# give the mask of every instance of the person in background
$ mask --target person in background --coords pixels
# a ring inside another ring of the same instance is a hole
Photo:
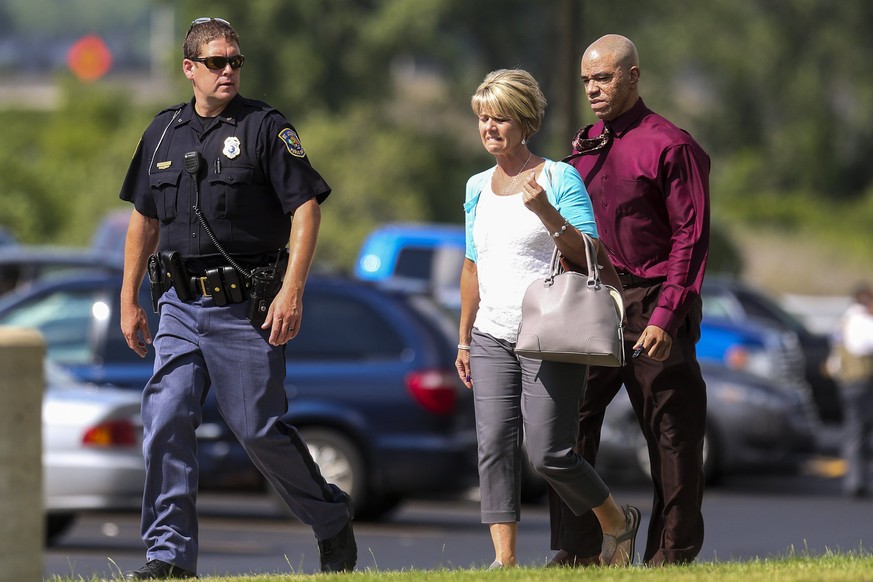
[[[573,450],[578,429],[577,405],[585,389],[586,366],[531,359],[514,354],[523,295],[530,282],[547,276],[555,245],[574,264],[587,264],[581,232],[597,237],[591,204],[578,173],[569,165],[545,159],[531,152],[527,141],[539,130],[547,101],[530,73],[520,70],[499,70],[488,74],[471,99],[483,146],[495,159],[497,165],[470,178],[466,188],[466,256],[461,277],[461,312],[456,366],[463,383],[473,390],[478,442],[482,522],[488,524],[495,551],[492,569],[517,566],[516,542],[520,508],[521,443],[523,433],[529,458],[536,470],[555,488],[573,513],[593,512],[605,535],[597,556],[606,565],[630,565],[640,520],[639,510],[631,506],[620,507],[593,468]],[[606,265],[603,281],[618,284],[616,273]]]
[[[703,445],[706,417],[706,389],[695,351],[702,314],[701,288],[707,260],[709,241],[709,157],[689,134],[647,108],[639,94],[640,70],[637,48],[624,36],[609,34],[598,39],[587,48],[581,60],[581,78],[590,107],[599,121],[579,131],[573,141],[573,153],[565,160],[578,170],[590,194],[601,243],[621,278],[627,317],[625,340],[631,357],[624,368],[592,367],[579,412],[578,450],[592,465],[596,459],[605,409],[624,384],[647,443],[654,489],[654,497],[643,560],[650,566],[694,561],[703,544],[704,524],[701,508],[704,488]],[[556,492],[550,491],[552,548],[557,551],[550,565],[596,565],[601,536],[599,524],[590,513],[576,516]]]
[[[284,347],[300,330],[303,291],[315,249],[320,220],[320,205],[332,190],[310,164],[294,128],[277,110],[239,95],[240,70],[245,62],[236,31],[221,18],[199,18],[192,23],[184,39],[182,69],[193,88],[193,99],[160,112],[142,136],[129,168],[119,197],[134,204],[127,231],[121,299],[121,329],[130,348],[143,358],[153,340],[138,295],[147,267],[160,324],[154,343],[156,355],[153,374],[144,390],[142,404],[146,472],[141,533],[147,548],[147,564],[124,575],[128,579],[196,578],[198,551],[196,430],[202,419],[202,403],[210,389],[214,390],[222,415],[253,461],[300,521],[314,528],[323,572],[353,570],[357,557],[349,495],[325,481],[296,429],[280,420],[286,411]],[[275,275],[261,279],[255,272]]]
[[[843,428],[843,448],[842,453],[848,468],[843,481],[843,489],[846,495],[853,498],[863,498],[869,495],[868,482],[868,466],[873,456],[870,443],[873,436],[873,288],[866,283],[858,286],[853,294],[854,301],[840,319],[835,347],[838,355],[838,366],[834,374],[838,380],[844,413]]]

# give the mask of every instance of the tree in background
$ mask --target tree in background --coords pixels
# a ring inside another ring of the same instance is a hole
[[[49,10],[50,0],[4,0],[0,5],[16,28],[28,24],[41,31],[91,20],[124,35],[130,22],[143,22],[143,6],[173,10],[176,22],[167,74],[177,81],[178,101],[188,98],[191,90],[179,73],[181,38],[192,18],[211,14],[229,19],[240,32],[248,59],[243,75],[243,93],[276,106],[295,123],[310,154],[335,190],[325,228],[319,251],[341,266],[350,266],[354,250],[368,228],[387,220],[462,221],[459,203],[465,178],[491,163],[479,144],[468,97],[490,69],[519,66],[531,71],[544,86],[549,102],[544,127],[532,146],[553,159],[565,155],[573,129],[593,120],[578,83],[578,60],[584,47],[605,32],[629,35],[641,49],[646,103],[688,129],[713,156],[713,204],[718,223],[730,229],[745,224],[798,230],[865,250],[873,243],[866,226],[873,218],[873,168],[865,162],[873,142],[873,78],[864,74],[873,46],[865,27],[873,15],[873,3],[854,0],[832,5],[810,0],[774,3],[768,1],[678,0],[641,5],[638,1],[524,0],[261,0],[249,4],[224,0],[140,1],[75,0]],[[53,242],[84,243],[103,210],[117,204],[115,194],[134,143],[146,122],[166,100],[140,111],[101,82],[86,92],[69,82],[62,112],[33,118],[21,138],[9,133],[21,124],[4,125],[4,146],[29,153],[28,159],[4,159],[3,182],[17,181],[1,221],[21,238],[34,241],[39,224],[51,225],[43,235]],[[143,53],[143,31],[120,43]],[[58,205],[59,224],[35,199]],[[845,241],[849,230],[857,241]]]

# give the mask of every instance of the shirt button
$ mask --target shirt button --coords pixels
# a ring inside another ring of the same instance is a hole
[[[192,232],[192,238],[196,238],[196,236],[197,236],[195,232]]]

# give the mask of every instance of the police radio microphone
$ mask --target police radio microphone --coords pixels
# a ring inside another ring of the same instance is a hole
[[[196,175],[199,171],[201,164],[201,157],[198,151],[189,151],[184,156],[184,165],[187,172],[192,175]]]

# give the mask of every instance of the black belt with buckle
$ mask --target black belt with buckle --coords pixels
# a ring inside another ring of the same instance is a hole
[[[218,307],[229,303],[238,303],[247,298],[244,280],[232,266],[224,266],[206,270],[204,274],[190,277],[190,289],[193,296],[200,296],[211,297]]]
[[[666,279],[666,277],[643,278],[626,272],[618,272],[619,280],[624,288],[632,288],[654,286],[663,283]]]

